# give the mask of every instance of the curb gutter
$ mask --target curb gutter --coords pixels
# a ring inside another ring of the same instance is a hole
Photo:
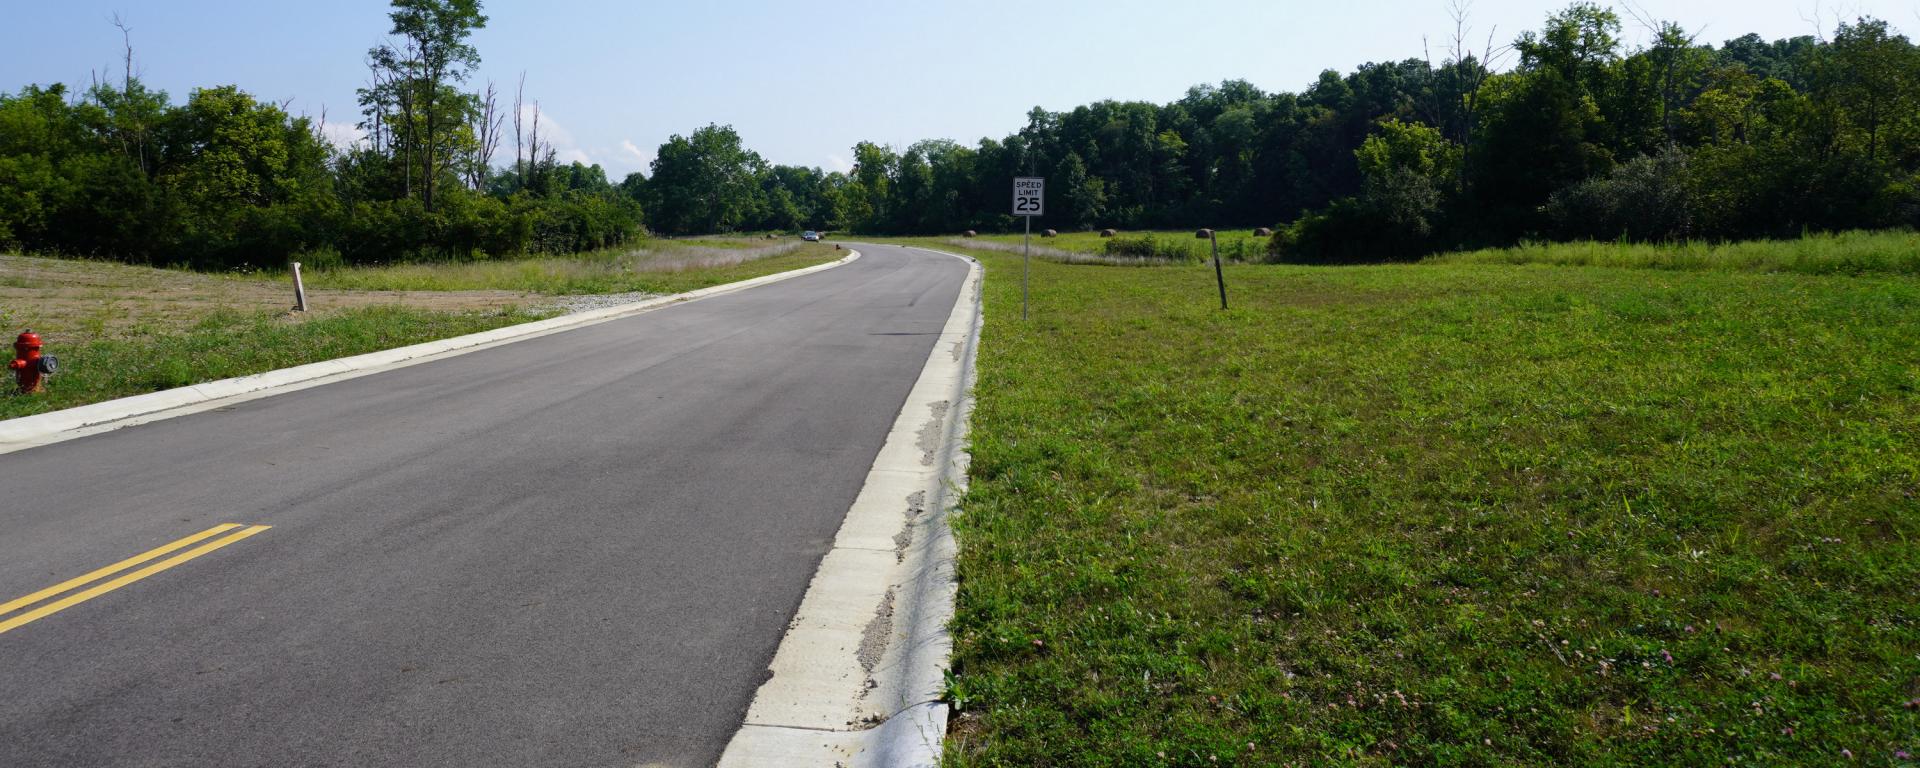
[[[632,316],[678,304],[773,283],[841,266],[860,258],[858,251],[854,251],[837,261],[623,305],[525,323],[457,337],[101,402],[47,413],[0,421],[0,455],[99,433],[199,412],[220,406],[376,373]]]
[[[975,259],[920,248],[969,262],[969,274],[948,320],[829,551],[825,555],[770,666],[772,677],[758,689],[742,726],[718,762],[722,768],[758,768],[762,766],[838,766],[842,768],[931,768],[939,764],[950,707],[941,699],[952,642],[946,626],[954,613],[956,548],[948,520],[965,489],[969,455],[966,449],[980,327],[983,269]]]

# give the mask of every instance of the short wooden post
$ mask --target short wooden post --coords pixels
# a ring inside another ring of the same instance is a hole
[[[293,311],[302,312],[308,311],[308,304],[303,282],[300,262],[292,262],[291,269],[294,284],[296,303]]]

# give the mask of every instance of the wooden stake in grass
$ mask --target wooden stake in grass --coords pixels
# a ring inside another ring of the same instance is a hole
[[[292,262],[291,269],[295,292],[296,304],[293,311],[302,312],[309,311],[302,276],[300,262]]]

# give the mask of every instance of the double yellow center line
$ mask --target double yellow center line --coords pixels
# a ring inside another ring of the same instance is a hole
[[[228,523],[222,524],[28,595],[0,604],[0,630],[0,634],[138,581],[269,529],[266,525],[245,526]],[[199,546],[139,569],[12,616],[8,614],[170,554],[198,543]],[[226,533],[223,537],[200,543]]]

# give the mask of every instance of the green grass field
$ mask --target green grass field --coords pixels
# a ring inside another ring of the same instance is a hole
[[[1584,765],[1910,765],[1920,745],[1920,279],[1460,263],[1338,268],[1229,265],[1233,310],[1217,309],[1211,270],[1197,265],[1132,269],[1034,263],[1032,321],[1019,321],[1018,257],[978,250],[989,270],[970,491],[955,526],[962,547],[948,760],[955,766]]]

